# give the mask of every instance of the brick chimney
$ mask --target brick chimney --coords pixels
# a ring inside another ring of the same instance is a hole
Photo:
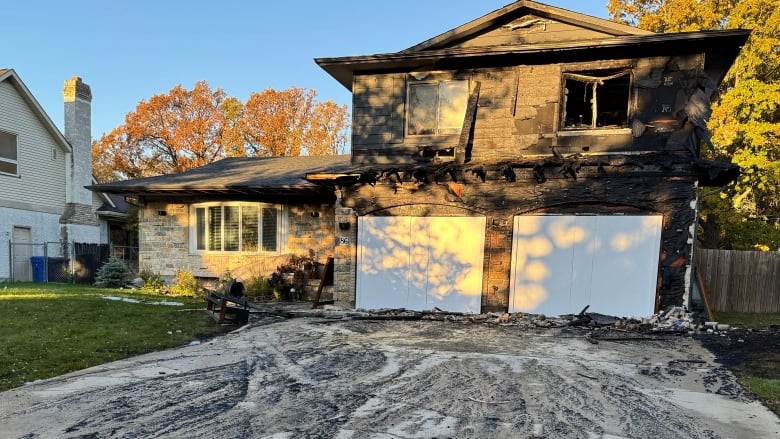
[[[75,76],[65,81],[63,90],[64,104],[64,136],[71,145],[73,151],[70,158],[69,175],[70,187],[67,188],[67,208],[60,221],[62,223],[93,225],[97,223],[95,215],[92,209],[92,193],[84,187],[92,184],[91,155],[91,102],[92,96],[90,88],[87,84],[83,83],[80,77]]]

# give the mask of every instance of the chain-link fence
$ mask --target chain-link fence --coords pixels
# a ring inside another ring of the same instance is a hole
[[[97,272],[104,262],[113,256],[123,260],[133,272],[138,270],[138,247],[112,246],[107,244],[47,242],[43,243],[21,243],[9,242],[8,276],[12,281],[27,282],[49,282],[90,284],[94,283]]]

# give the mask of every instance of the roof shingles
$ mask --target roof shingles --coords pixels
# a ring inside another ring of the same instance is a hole
[[[347,155],[332,156],[261,157],[228,158],[180,173],[94,185],[89,188],[108,193],[145,195],[158,194],[211,193],[238,192],[245,191],[258,194],[266,193],[270,194],[288,191],[317,191],[319,186],[304,179],[307,173],[318,172],[324,173],[339,172],[349,169],[351,158]]]

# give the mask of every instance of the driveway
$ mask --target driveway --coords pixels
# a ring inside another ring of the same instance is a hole
[[[516,327],[441,321],[410,321],[267,317],[225,336],[203,343],[126,359],[0,393],[0,436],[11,438],[193,437],[226,438],[416,438],[439,437],[474,438],[767,438],[780,436],[780,420],[743,391],[732,374],[714,362],[712,355],[695,340],[686,336],[626,336],[595,342],[583,330],[557,329],[521,330]]]

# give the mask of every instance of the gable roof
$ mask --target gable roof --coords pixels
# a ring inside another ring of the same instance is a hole
[[[614,36],[645,35],[651,35],[653,32],[576,12],[528,0],[519,0],[462,25],[422,42],[403,51],[408,52],[443,49],[448,47],[457,42],[472,38],[491,29],[496,28],[524,15],[532,15],[545,18]]]
[[[225,196],[280,197],[305,197],[320,196],[324,193],[322,186],[306,181],[305,174],[313,172],[341,172],[350,169],[350,156],[346,155],[332,156],[258,157],[228,158],[180,173],[94,185],[88,188],[102,192],[134,196],[155,196],[168,195],[191,196]]]
[[[0,69],[0,82],[8,81],[18,92],[41,122],[45,128],[52,136],[57,144],[66,152],[71,152],[72,148],[64,136],[52,121],[26,86],[13,69]]]
[[[100,208],[95,212],[100,216],[105,217],[109,217],[117,219],[126,219],[129,211],[129,206],[126,200],[122,197],[118,195],[103,192],[93,191],[94,196],[99,197],[103,202]],[[98,182],[93,175],[92,180],[92,184],[98,184]]]

